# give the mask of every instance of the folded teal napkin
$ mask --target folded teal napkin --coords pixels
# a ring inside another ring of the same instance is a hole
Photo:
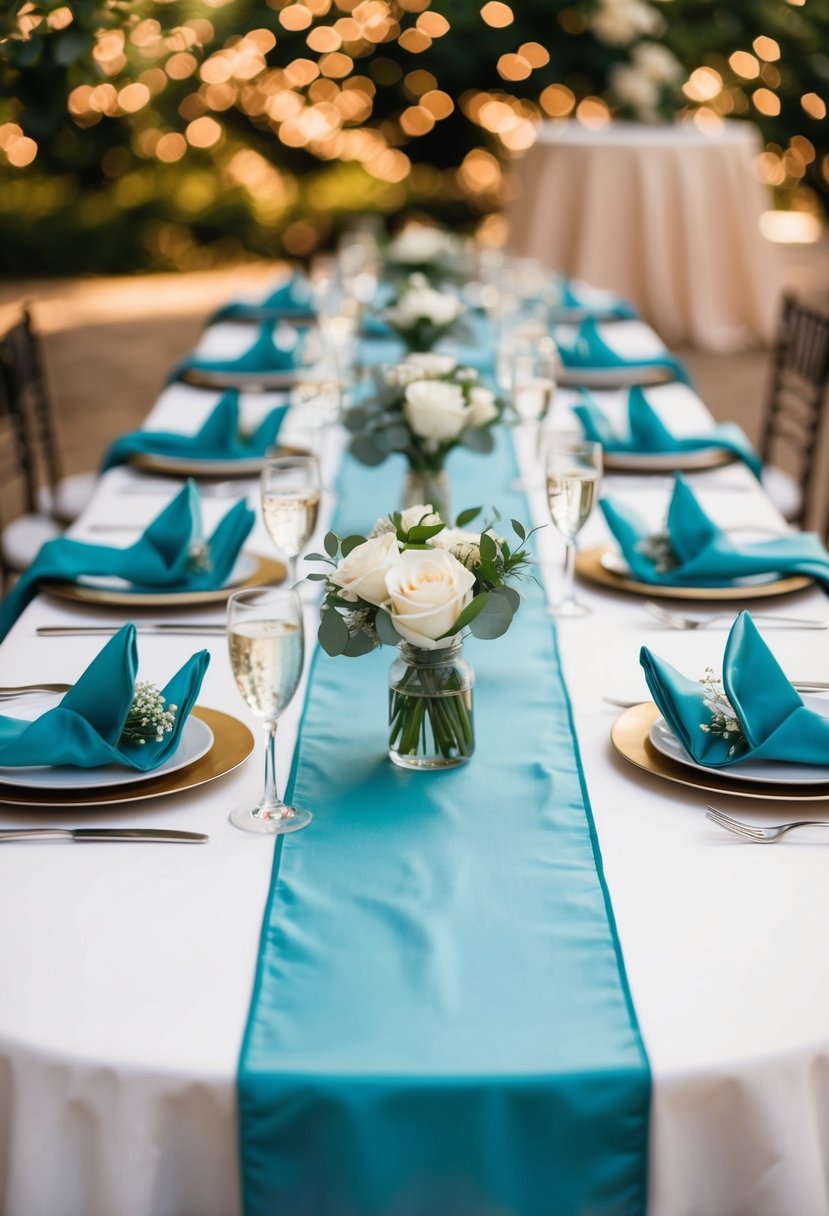
[[[806,707],[766,645],[748,613],[742,611],[731,628],[723,658],[722,685],[743,736],[711,729],[713,715],[709,692],[700,682],[687,678],[643,646],[640,659],[651,695],[680,743],[696,763],[719,768],[738,764],[747,759],[829,765],[829,718]]]
[[[0,766],[63,765],[92,768],[115,764],[149,773],[174,754],[179,744],[182,730],[196,701],[211,656],[205,649],[194,654],[161,691],[165,709],[176,706],[171,728],[159,741],[151,738],[142,744],[121,739],[134,697],[138,662],[135,624],[128,624],[112,637],[57,706],[31,722],[4,715],[0,716]]]
[[[243,499],[231,508],[205,543],[202,525],[200,498],[196,484],[190,480],[181,491],[163,510],[133,545],[122,549],[93,544],[62,537],[47,542],[0,606],[0,637],[4,636],[36,593],[38,581],[45,580],[76,582],[83,575],[116,576],[127,579],[138,592],[210,591],[226,584],[244,542],[253,527],[255,514]]]
[[[829,555],[816,533],[796,533],[761,542],[743,543],[724,532],[705,514],[684,478],[677,474],[668,512],[666,530],[673,556],[672,568],[662,569],[665,563],[644,550],[654,532],[633,510],[608,498],[601,499],[600,504],[609,527],[617,541],[634,577],[641,582],[674,586],[728,586],[737,578],[760,574],[807,575],[829,586]]]
[[[312,294],[309,282],[301,275],[296,274],[281,283],[271,292],[258,302],[232,301],[216,311],[210,319],[210,323],[225,320],[246,320],[251,319],[274,322],[280,319],[303,318],[314,317],[315,311]]]
[[[194,353],[188,356],[173,369],[168,378],[168,382],[180,379],[189,372],[245,374],[287,372],[300,365],[303,345],[303,334],[299,329],[286,325],[279,326],[275,335],[274,326],[269,322],[259,326],[258,333],[250,347],[240,355],[232,358],[206,358]]]
[[[229,391],[223,395],[198,432],[192,435],[169,432],[137,431],[119,437],[108,449],[102,465],[102,471],[128,461],[135,454],[146,454],[209,461],[221,461],[261,457],[273,445],[288,408],[287,404],[278,406],[268,413],[253,433],[243,436],[239,430],[239,396],[237,391]]]
[[[691,384],[690,376],[682,363],[667,351],[646,359],[628,359],[607,345],[598,331],[598,321],[594,318],[587,318],[580,326],[571,344],[563,343],[557,338],[557,342],[563,366],[568,370],[582,370],[623,368],[664,369],[672,374],[675,379]]]
[[[564,311],[571,310],[585,310],[592,311],[597,317],[623,319],[636,319],[639,315],[631,303],[621,297],[610,297],[606,304],[597,305],[591,298],[584,298],[579,292],[578,285],[568,278],[558,280],[559,299],[558,308]]]
[[[670,454],[697,451],[712,447],[731,452],[745,463],[759,479],[763,465],[742,429],[734,423],[719,424],[706,434],[677,437],[670,432],[651,405],[641,387],[635,385],[629,392],[627,401],[628,419],[627,433],[619,435],[610,424],[604,412],[589,392],[582,390],[582,401],[572,407],[581,424],[585,438],[600,443],[607,452],[639,454]]]

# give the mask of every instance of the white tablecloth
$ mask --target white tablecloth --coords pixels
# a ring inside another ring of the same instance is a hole
[[[101,812],[55,814],[49,822],[157,826],[208,831],[210,843],[199,847],[16,844],[0,846],[0,1210],[7,1216],[230,1216],[239,1213],[234,1074],[246,1017],[272,860],[272,844],[229,825],[227,811],[261,789],[261,747],[238,772],[192,793]],[[733,839],[705,821],[703,795],[644,776],[614,755],[608,737],[616,711],[602,696],[645,697],[636,654],[645,641],[691,675],[719,662],[726,631],[680,633],[663,630],[646,614],[640,600],[582,587],[594,615],[560,625],[561,646],[602,854],[631,986],[653,1071],[654,1094],[651,1142],[651,1216],[821,1216],[828,1212],[829,998],[824,932],[829,914],[829,835],[764,849]],[[118,618],[42,597],[27,610],[0,649],[0,684],[74,678],[100,648],[101,639],[41,639],[33,633],[38,624]],[[749,473],[737,465],[693,477],[706,507],[733,525],[780,523]],[[107,474],[79,532],[97,523],[145,524],[164,503],[157,490],[137,498],[121,492],[137,475],[120,468]],[[829,680],[827,634],[773,628],[767,634],[790,674]],[[235,691],[223,643],[208,640],[213,656],[200,700],[253,722]],[[667,502],[667,478],[608,478],[606,484],[659,523]],[[205,408],[203,396],[177,386],[166,391],[153,421],[193,430]],[[161,682],[181,661],[188,640],[141,637],[142,675]],[[707,414],[684,386],[665,386],[652,397],[666,417],[692,410],[703,425]],[[825,596],[815,590],[764,608],[829,619]],[[724,809],[776,821],[794,808],[723,798]],[[286,774],[300,696],[279,730],[282,772]],[[1,826],[44,822],[47,817],[2,807]],[[543,534],[549,575],[556,577],[560,550],[551,529]],[[585,546],[605,539],[598,513],[584,531]],[[207,499],[208,527],[228,507],[227,501]],[[221,621],[221,609],[202,609],[187,618]],[[252,544],[265,554],[272,550],[261,526]],[[295,844],[314,850],[314,825]],[[472,660],[485,679],[484,646]],[[568,397],[562,392],[556,405],[564,421]]]
[[[773,247],[759,234],[759,216],[771,203],[757,176],[754,162],[762,147],[756,127],[735,120],[710,133],[691,125],[673,126],[613,123],[595,131],[576,121],[543,124],[536,144],[514,168],[519,194],[510,211],[511,243],[517,252],[536,257],[567,275],[614,290],[632,301],[671,346],[685,343],[713,350],[729,350],[772,337],[779,301],[778,269]]]

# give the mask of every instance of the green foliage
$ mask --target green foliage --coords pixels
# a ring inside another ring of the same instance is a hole
[[[696,100],[663,85],[658,99],[689,111],[700,106],[758,122],[771,149],[765,172],[782,199],[808,206],[829,194],[825,104],[829,99],[829,0],[793,4],[783,0],[642,0],[664,28],[614,44],[597,36],[602,0],[513,0],[511,24],[495,29],[481,20],[481,0],[434,0],[409,7],[410,0],[380,0],[388,6],[389,29],[375,42],[363,37],[342,43],[342,66],[320,76],[328,51],[314,50],[307,37],[363,10],[351,0],[317,3],[311,28],[287,29],[282,21],[291,0],[172,0],[7,0],[0,10],[0,266],[5,273],[71,273],[202,266],[248,256],[304,255],[331,241],[352,212],[426,210],[456,227],[473,225],[504,202],[500,169],[532,139],[532,123],[592,95],[623,113],[631,112],[630,94],[623,96],[617,70],[630,67],[642,42],[657,42],[671,49],[687,75],[702,65],[719,73],[724,87],[716,97]],[[400,34],[414,35],[423,19],[442,16],[450,27],[415,46]],[[435,92],[452,98],[452,111],[431,122],[423,103]],[[511,79],[501,57],[518,58],[529,43],[543,50]],[[348,91],[367,99],[328,130],[325,126]],[[505,105],[509,122],[500,127],[481,116],[481,100]],[[757,75],[739,76],[731,56],[739,51],[754,57]],[[276,77],[300,61],[309,79]],[[301,131],[293,114],[298,106],[310,124]],[[370,141],[360,152],[352,137],[362,131]]]

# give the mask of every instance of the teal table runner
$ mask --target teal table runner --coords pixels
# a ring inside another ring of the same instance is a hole
[[[469,641],[464,648],[475,669],[476,755],[468,766],[438,774],[406,773],[386,760],[387,674],[395,652],[388,648],[354,661],[315,653],[290,785],[291,797],[315,811],[309,830],[279,839],[262,935],[258,969],[239,1070],[241,1161],[245,1216],[643,1216],[646,1206],[650,1071],[628,991],[558,653],[555,629],[538,588],[532,587],[508,635],[495,642]],[[524,499],[506,490],[515,466],[503,432],[496,453],[486,459],[458,451],[448,461],[456,507],[494,501],[505,516],[528,517]],[[340,477],[339,533],[363,530],[398,501],[404,469],[393,462],[369,471],[347,459]]]

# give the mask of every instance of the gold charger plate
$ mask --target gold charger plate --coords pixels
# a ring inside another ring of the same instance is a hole
[[[611,730],[611,741],[616,751],[627,761],[641,769],[663,779],[712,794],[776,801],[829,801],[829,784],[818,786],[793,785],[784,783],[764,785],[745,781],[719,772],[707,774],[670,760],[659,752],[650,742],[649,733],[655,721],[662,715],[654,702],[645,702],[625,710],[616,720]]]
[[[260,474],[265,464],[265,457],[252,457],[233,460],[202,460],[184,457],[166,456],[147,452],[133,454],[128,463],[134,467],[144,471],[196,478],[250,478]]]
[[[237,583],[206,591],[192,591],[163,593],[124,591],[109,588],[99,588],[69,582],[45,581],[40,584],[41,590],[59,598],[76,602],[128,607],[159,608],[183,607],[225,602],[232,592],[245,588],[282,582],[286,575],[285,566],[272,559],[251,554],[256,566],[247,578]]]
[[[292,387],[308,376],[300,368],[286,371],[259,372],[209,371],[191,368],[181,373],[180,380],[198,387],[220,389],[237,389],[241,391],[269,391],[273,389]]]
[[[615,551],[611,545],[603,545],[579,552],[576,558],[576,572],[584,579],[615,590],[652,598],[666,598],[687,600],[740,601],[780,596],[804,589],[810,586],[814,580],[805,576],[789,576],[766,583],[723,587],[683,587],[644,583],[628,576],[608,570],[602,563],[602,556]]]
[[[733,463],[736,459],[734,453],[713,446],[693,451],[658,454],[624,452],[616,453],[605,450],[603,454],[603,462],[605,470],[614,472],[651,473],[689,472],[716,468]]]
[[[150,799],[164,795],[192,789],[230,773],[244,762],[254,749],[254,737],[246,725],[232,716],[217,710],[196,706],[191,712],[208,725],[214,736],[213,745],[203,757],[187,767],[159,777],[148,776],[145,781],[114,787],[72,791],[59,790],[45,791],[0,785],[0,804],[30,807],[49,808],[106,806]]]
[[[670,369],[656,365],[645,365],[639,366],[622,365],[611,368],[562,368],[559,373],[559,384],[563,387],[582,387],[600,389],[606,389],[630,387],[638,385],[648,386],[672,382],[676,379],[675,373]]]

